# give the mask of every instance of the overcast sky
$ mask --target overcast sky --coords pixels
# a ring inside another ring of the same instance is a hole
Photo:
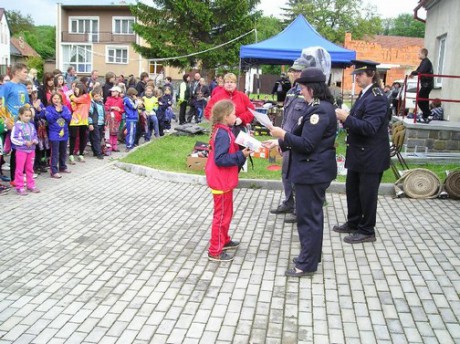
[[[0,0],[0,6],[8,10],[19,10],[24,15],[30,14],[34,20],[35,25],[56,25],[56,3],[60,1],[52,0]],[[402,13],[413,13],[413,9],[417,6],[419,0],[362,0],[365,2],[375,5],[379,14],[384,18],[388,18],[395,17]],[[265,15],[271,15],[278,16],[280,13],[280,8],[283,7],[286,2],[285,0],[261,0],[259,8],[263,10]],[[423,17],[424,15],[423,8],[420,12]],[[78,3],[82,1],[76,1],[72,3]],[[61,2],[69,3],[69,1],[63,1]],[[147,4],[150,1],[144,0]]]

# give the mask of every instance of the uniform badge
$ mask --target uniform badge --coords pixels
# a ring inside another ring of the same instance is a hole
[[[313,114],[310,118],[310,122],[312,125],[316,125],[319,121],[319,116],[317,114]]]

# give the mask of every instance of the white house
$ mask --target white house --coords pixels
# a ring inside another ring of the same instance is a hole
[[[5,74],[7,70],[7,67],[11,64],[10,59],[10,31],[8,23],[6,16],[6,12],[4,8],[0,8],[0,74]]]
[[[419,4],[414,10],[415,16],[418,17],[418,13],[423,7],[426,11],[425,46],[428,50],[428,56],[433,64],[434,74],[452,75],[460,77],[460,65],[458,62],[458,56],[460,52],[460,40],[458,39],[460,32],[460,22],[458,15],[460,12],[460,0],[419,0]],[[435,98],[456,100],[460,100],[460,94],[458,90],[460,87],[460,78],[435,78],[435,89],[430,93],[430,98]],[[445,113],[450,121],[460,122],[460,103],[446,102],[442,102]]]

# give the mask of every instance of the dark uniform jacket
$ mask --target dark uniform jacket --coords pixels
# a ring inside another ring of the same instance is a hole
[[[345,167],[353,171],[365,173],[380,173],[389,168],[390,162],[388,126],[389,120],[387,109],[388,109],[387,99],[383,92],[377,85],[373,85],[356,101],[343,125],[347,132],[347,147]]]
[[[421,60],[420,64],[416,70],[411,73],[412,76],[415,76],[419,74],[433,74],[433,67],[431,61],[427,58],[425,58]],[[422,87],[428,87],[433,88],[434,80],[433,82],[433,77],[429,76],[423,76],[425,77],[421,77],[420,82]]]
[[[305,114],[299,119],[298,124],[291,133],[286,132],[284,140],[279,143],[282,150],[290,150],[290,162],[288,175],[292,182],[296,184],[313,184],[330,182],[336,178],[337,172],[335,141],[337,129],[337,122],[334,107],[330,102],[315,100],[307,109]]]
[[[297,125],[298,119],[306,113],[308,106],[303,96],[300,92],[300,86],[293,86],[288,92],[284,104],[283,114],[283,118],[281,126],[284,130],[288,132],[292,132],[293,128]]]

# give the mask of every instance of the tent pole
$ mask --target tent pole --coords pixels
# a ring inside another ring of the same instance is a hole
[[[257,97],[257,99],[260,99],[260,84],[259,69],[259,65],[257,65],[256,78]]]
[[[343,103],[344,100],[344,69],[342,66],[342,71],[341,86],[341,97]]]
[[[240,57],[239,62],[239,68],[238,72],[237,85],[237,89],[239,89],[240,81],[241,71],[242,65],[242,61]]]

